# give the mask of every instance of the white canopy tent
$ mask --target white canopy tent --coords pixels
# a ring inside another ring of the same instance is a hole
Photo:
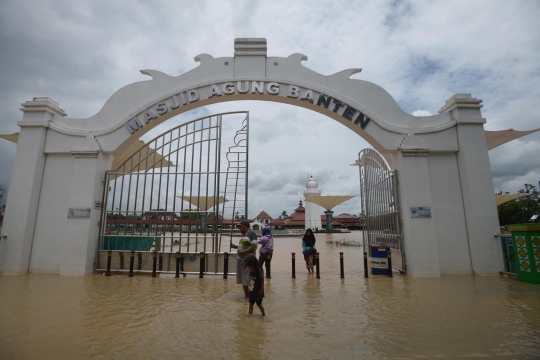
[[[356,196],[357,195],[352,196],[348,195],[346,196],[308,196],[305,201],[311,202],[319,205],[324,208],[328,211],[331,211],[335,207],[340,204]]]

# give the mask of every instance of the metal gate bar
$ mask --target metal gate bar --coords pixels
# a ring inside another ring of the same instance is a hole
[[[364,149],[359,154],[360,184],[360,188],[362,211],[364,221],[363,232],[364,247],[375,246],[382,246],[389,247],[395,252],[400,254],[402,265],[397,267],[404,273],[406,270],[405,253],[403,247],[403,241],[398,192],[398,178],[396,170],[391,170],[383,156],[374,149]]]
[[[109,251],[127,252],[131,251],[142,252],[157,251],[161,254],[180,252],[184,254],[195,254],[201,252],[217,254],[230,250],[229,240],[222,249],[222,236],[232,237],[238,219],[235,212],[242,208],[247,217],[247,193],[249,113],[242,111],[218,114],[199,118],[171,129],[146,143],[140,142],[132,154],[113,170],[106,173],[99,237],[98,258],[96,269],[100,268],[99,253]],[[222,139],[224,119],[230,130],[237,128],[232,139]],[[213,273],[218,272],[218,261],[214,260]],[[226,155],[222,160],[222,147],[227,148]]]

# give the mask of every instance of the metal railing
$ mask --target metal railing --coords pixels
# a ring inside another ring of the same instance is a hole
[[[399,268],[405,273],[406,267],[399,207],[398,186],[397,171],[391,170],[383,156],[374,149],[364,149],[359,154],[360,187],[362,214],[364,222],[363,231],[364,246],[382,246],[389,247],[400,252],[402,266]]]
[[[113,170],[106,173],[100,225],[99,251],[146,252],[196,254],[203,252],[216,254],[225,251],[230,251],[229,239],[233,233],[241,211],[243,216],[247,215],[247,193],[249,112],[244,111],[224,113],[203,117],[178,126],[141,145],[126,159]],[[234,136],[222,139],[224,121],[227,126],[227,135],[234,131]],[[222,244],[222,236],[228,239]],[[218,265],[216,261],[214,269],[216,273]]]
[[[515,260],[515,252],[512,235],[510,234],[496,234],[496,237],[500,238],[502,249],[503,261],[505,269],[501,272],[510,275],[517,275],[517,268]]]

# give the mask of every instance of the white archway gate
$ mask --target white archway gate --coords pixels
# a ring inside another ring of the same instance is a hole
[[[361,69],[347,69],[330,76],[318,74],[300,64],[308,58],[300,53],[287,57],[267,57],[265,39],[236,39],[234,57],[215,58],[205,53],[194,58],[202,64],[187,73],[174,77],[152,70],[144,70],[153,80],[131,84],[117,91],[97,114],[87,119],[69,119],[58,104],[48,98],[36,98],[23,104],[24,117],[18,124],[21,128],[3,230],[7,237],[0,242],[0,271],[8,273],[45,272],[65,274],[84,274],[92,272],[98,234],[99,212],[92,209],[86,218],[67,219],[69,208],[92,208],[102,193],[104,172],[111,170],[112,156],[120,154],[142,135],[167,119],[194,108],[218,102],[241,100],[275,101],[311,109],[338,121],[364,138],[379,152],[391,155],[394,166],[399,173],[404,246],[407,257],[407,273],[414,276],[437,276],[441,274],[497,274],[502,267],[501,251],[493,235],[499,231],[492,179],[483,126],[486,120],[481,115],[481,101],[466,94],[456,95],[445,102],[438,115],[418,118],[405,113],[387,92],[375,84],[348,78]],[[430,208],[431,218],[410,217],[412,208]]]

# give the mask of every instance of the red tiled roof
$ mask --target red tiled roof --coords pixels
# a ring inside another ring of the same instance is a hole
[[[332,226],[337,227],[342,226],[346,226],[349,224],[346,224],[338,220],[335,219],[337,218],[333,218],[332,221]],[[325,215],[321,215],[321,224],[322,226],[326,226],[326,217]]]
[[[270,226],[282,226],[284,223],[284,221],[280,219],[274,219],[270,221],[267,225]]]
[[[297,208],[296,208],[293,214],[283,221],[283,225],[286,226],[302,226],[302,228],[305,224],[305,208],[301,205]]]
[[[358,225],[360,224],[360,220],[358,217],[354,216],[351,215],[347,213],[344,213],[334,217],[334,219],[340,222],[345,226]]]
[[[260,214],[255,217],[257,219],[272,219],[270,215],[269,215],[263,210]]]
[[[335,218],[350,218],[359,219],[355,216],[351,215],[347,213],[344,213],[340,214],[336,216],[333,217]]]

